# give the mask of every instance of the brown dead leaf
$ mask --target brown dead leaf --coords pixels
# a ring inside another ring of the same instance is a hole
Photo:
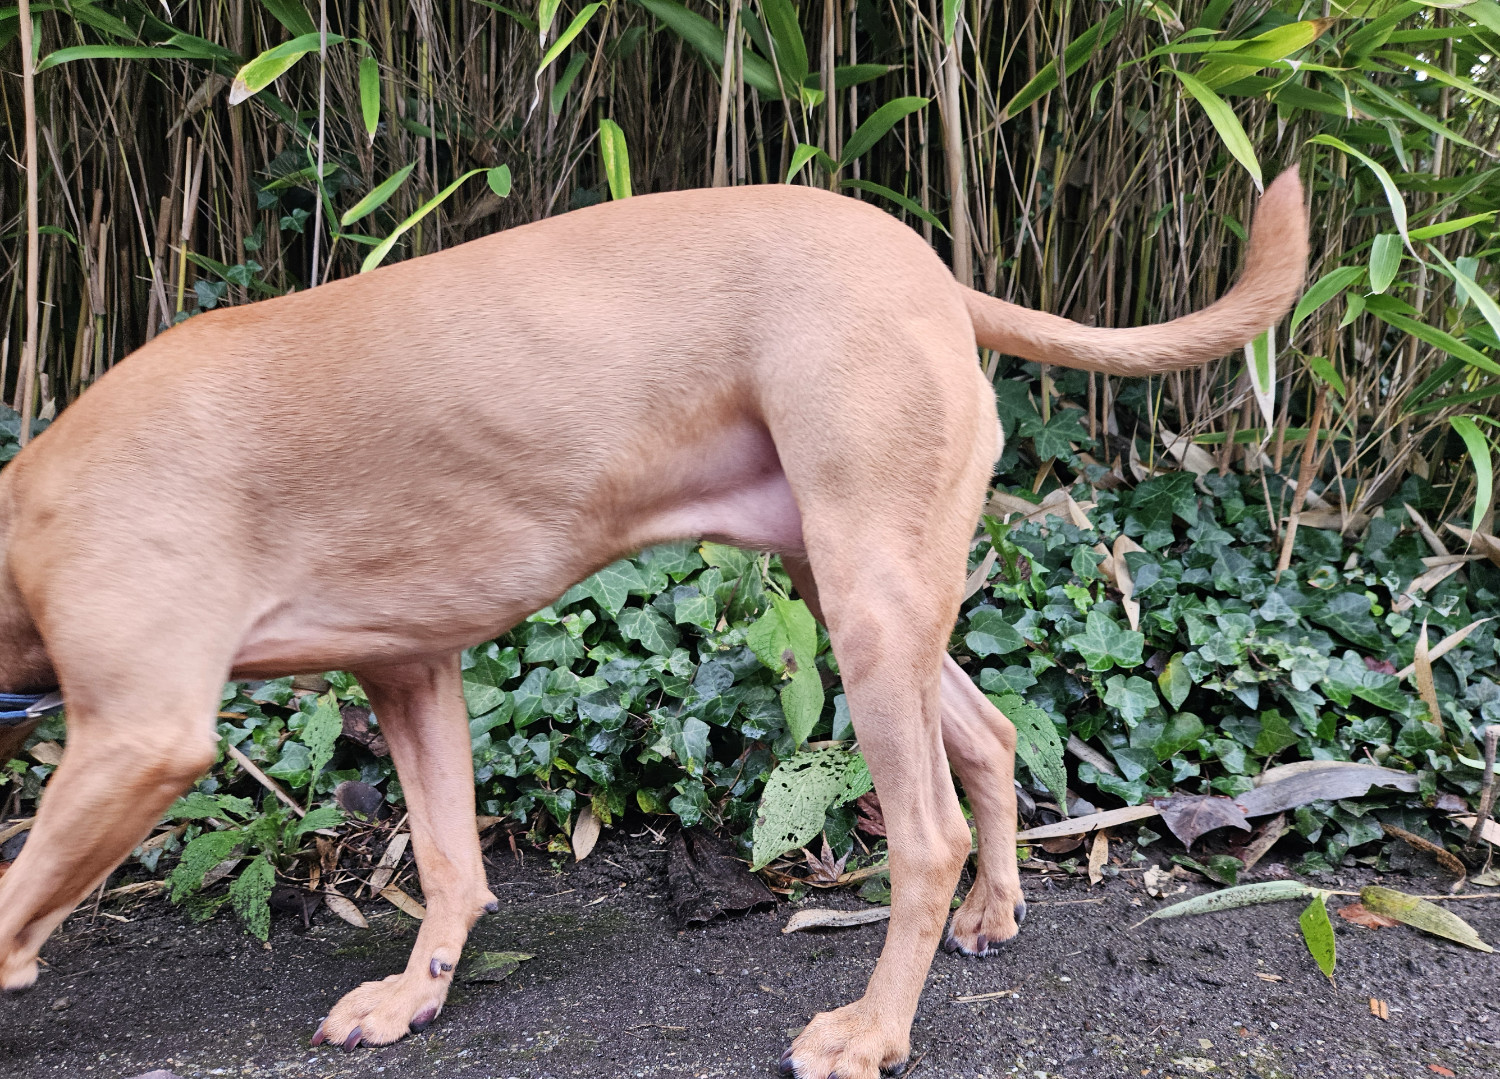
[[[1445,1077],[1454,1077],[1456,1073],[1444,1066],[1436,1064],[1428,1064],[1428,1070]]]
[[[795,912],[782,930],[783,934],[816,928],[837,928],[861,925],[888,919],[891,913],[890,906],[851,911],[822,909],[805,909]]]
[[[381,889],[380,895],[393,905],[414,919],[421,920],[425,918],[426,912],[424,907],[413,897],[397,886],[391,885]]]
[[[1381,824],[1382,829],[1388,837],[1398,838],[1413,848],[1432,855],[1443,868],[1461,878],[1467,876],[1467,869],[1457,857],[1445,848],[1422,837],[1390,824]]]
[[[1387,1002],[1378,998],[1370,997],[1369,1001],[1370,1013],[1375,1017],[1383,1021],[1389,1021],[1389,1010]]]
[[[330,886],[323,893],[324,902],[329,910],[346,922],[360,928],[368,928],[368,923],[360,910],[351,900],[339,893]]]
[[[1135,631],[1139,629],[1140,613],[1140,603],[1133,598],[1134,588],[1133,579],[1127,566],[1126,555],[1133,551],[1137,552],[1143,550],[1137,543],[1122,533],[1116,540],[1113,548],[1112,557],[1115,580],[1122,597],[1121,605],[1127,616],[1131,630]]]
[[[401,858],[405,852],[410,840],[410,834],[402,831],[394,837],[388,845],[375,869],[371,873],[368,885],[371,894],[383,893],[390,881]]]
[[[54,741],[44,741],[31,747],[28,752],[33,759],[42,764],[54,766],[59,765],[62,759],[63,751],[62,746]]]
[[[872,837],[885,837],[887,833],[877,792],[871,790],[856,800],[855,807],[857,818],[856,826],[858,830]]]
[[[342,721],[342,737],[366,747],[376,757],[388,757],[390,753],[387,743],[379,731],[371,728],[370,722],[372,713],[368,708],[344,703],[340,709]]]
[[[1417,791],[1417,775],[1378,766],[1345,761],[1314,761],[1297,762],[1268,769],[1262,774],[1255,788],[1238,796],[1235,800],[1249,817],[1273,814],[1321,800],[1332,801],[1363,796],[1372,786],[1390,787],[1410,793]]]
[[[1166,798],[1153,799],[1152,804],[1160,813],[1169,830],[1190,850],[1194,841],[1203,834],[1224,827],[1234,827],[1249,832],[1250,828],[1245,811],[1230,798],[1213,795],[1175,794]]]
[[[1072,851],[1082,846],[1083,840],[1080,835],[1047,838],[1040,841],[1037,845],[1050,854],[1059,855]]]
[[[592,806],[585,806],[580,812],[574,825],[571,837],[571,845],[576,861],[581,861],[589,855],[596,845],[602,831],[602,823],[593,811]]]
[[[813,882],[824,883],[837,883],[842,875],[848,856],[847,852],[843,857],[835,860],[825,838],[823,842],[821,856],[816,855],[809,849],[803,849],[805,862],[811,874],[810,878]]]
[[[1105,831],[1100,831],[1095,834],[1088,861],[1088,876],[1091,887],[1102,882],[1102,869],[1108,859],[1109,851],[1109,834]]]
[[[1360,902],[1356,901],[1345,905],[1337,910],[1337,914],[1342,918],[1354,924],[1374,929],[1395,927],[1400,924],[1397,920],[1385,915],[1370,911]]]

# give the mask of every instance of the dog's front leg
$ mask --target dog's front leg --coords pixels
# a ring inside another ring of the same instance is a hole
[[[495,910],[496,898],[487,888],[476,828],[472,757],[457,656],[355,672],[366,691],[397,768],[407,804],[413,846],[428,909],[405,972],[364,984],[342,997],[315,1033],[314,1045],[325,1041],[351,1049],[360,1044],[385,1045],[429,1024],[442,1008],[468,933],[482,912]]]

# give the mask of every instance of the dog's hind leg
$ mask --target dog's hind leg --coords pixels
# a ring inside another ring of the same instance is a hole
[[[945,655],[942,674],[943,739],[949,761],[961,781],[975,818],[979,841],[976,879],[961,907],[953,916],[945,943],[946,950],[982,956],[1014,938],[1026,911],[1016,861],[1017,810],[1013,777],[1017,734],[1011,722],[990,702],[952,658]]]
[[[949,764],[959,777],[972,810],[979,839],[976,880],[960,910],[954,915],[944,946],[947,951],[984,956],[1014,938],[1026,912],[1016,861],[1017,810],[1013,778],[1017,732],[1009,720],[984,696],[951,657],[944,657],[941,678],[942,737]],[[804,555],[783,554],[783,564],[796,588],[819,621],[823,621],[816,585]]]
[[[365,690],[396,764],[408,811],[413,846],[428,910],[404,972],[364,984],[343,996],[314,1034],[314,1045],[325,1041],[351,1049],[361,1043],[385,1045],[429,1024],[442,1007],[469,931],[482,913],[495,908],[496,898],[487,888],[476,828],[472,756],[457,655],[355,672]]]
[[[67,742],[61,763],[48,782],[29,839],[0,884],[0,988],[14,990],[30,986],[36,977],[36,956],[45,939],[148,833],[171,803],[214,763],[217,744],[214,716],[227,668],[190,660],[192,649],[185,646],[180,653],[158,653],[145,662],[137,649],[126,666],[103,654],[91,654],[76,663],[59,662],[59,673],[67,701]]]

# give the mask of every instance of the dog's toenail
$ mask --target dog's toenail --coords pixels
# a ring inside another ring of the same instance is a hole
[[[976,952],[980,955],[984,955],[988,948],[989,941],[986,935],[981,934],[977,937],[976,946]]]
[[[783,1054],[781,1058],[778,1070],[782,1076],[796,1076],[796,1068],[793,1058],[793,1050],[789,1048]]]
[[[1017,903],[1014,909],[1014,917],[1018,926],[1025,921],[1027,914],[1027,904],[1023,901]]]
[[[902,1061],[885,1069],[886,1074],[897,1079],[905,1074],[908,1066],[908,1061]]]
[[[326,1019],[320,1021],[311,1039],[310,1045],[315,1046],[319,1046],[324,1042],[325,1038],[324,1027],[325,1029]]]
[[[486,913],[492,914],[498,912],[499,908],[498,900],[492,900],[483,905],[482,909]]]
[[[431,977],[436,978],[442,977],[444,973],[452,972],[453,964],[442,962],[435,957],[430,961],[429,970]]]
[[[411,1020],[410,1027],[413,1032],[419,1032],[426,1029],[433,1021],[437,1013],[437,1008],[427,1008]]]
[[[347,1053],[353,1051],[358,1045],[362,1037],[362,1027],[357,1026],[348,1036],[342,1044],[343,1051]]]
[[[954,954],[958,952],[960,947],[955,936],[950,934],[944,938],[942,948],[948,954]]]

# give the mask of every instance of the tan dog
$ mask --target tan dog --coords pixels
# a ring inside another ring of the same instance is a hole
[[[951,924],[951,946],[978,955],[1014,936],[1024,907],[1014,857],[1013,728],[944,653],[961,599],[968,551],[998,448],[994,394],[976,364],[976,344],[1054,364],[1138,375],[1196,364],[1236,349],[1284,315],[1303,282],[1307,240],[1301,188],[1289,172],[1262,199],[1243,280],[1211,308],[1163,326],[1130,330],[1090,329],[964,289],[918,235],[873,206],[806,187],[770,186],[655,194],[585,209],[287,297],[199,316],[163,335],[107,375],[0,474],[0,691],[62,687],[68,708],[68,743],[23,853],[0,883],[0,986],[15,990],[33,983],[40,944],[216,759],[215,711],[224,680],[348,668],[365,686],[400,773],[428,912],[405,972],[355,989],[334,1006],[314,1041],[385,1044],[428,1024],[441,1008],[469,928],[494,903],[482,869],[458,651],[510,628],[591,572],[646,545],[692,536],[777,552],[828,627],[889,834],[893,911],[885,947],[862,1000],[812,1019],[783,1062],[802,1079],[868,1079],[908,1057],[909,1027],[970,843],[949,770],[962,779],[981,835],[976,882]]]

